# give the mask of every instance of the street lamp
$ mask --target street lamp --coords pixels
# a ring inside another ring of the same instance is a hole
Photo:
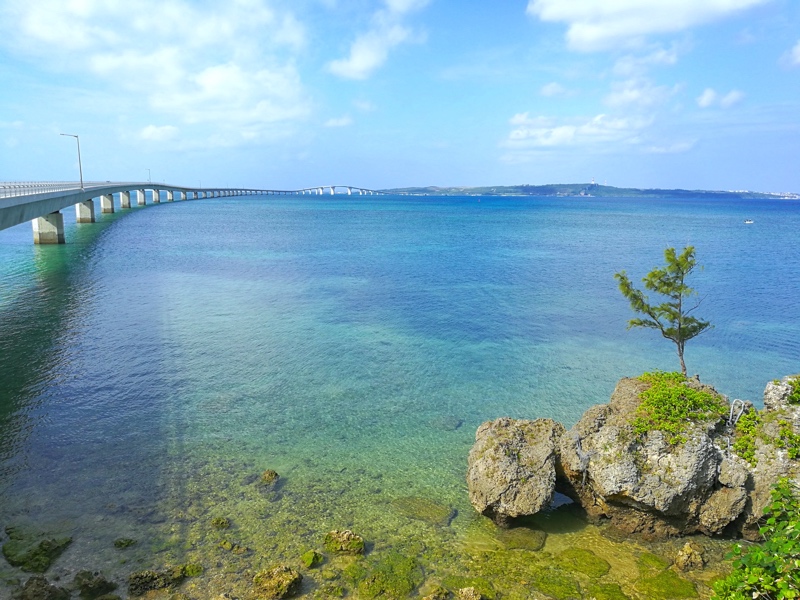
[[[77,140],[77,147],[79,163],[80,182],[80,186],[82,191],[84,190],[83,178],[82,173],[82,166],[80,150],[80,144],[78,135],[61,133],[60,135],[64,136],[73,137]]]
[[[151,183],[151,171],[148,167],[146,170],[148,171],[148,183]]]

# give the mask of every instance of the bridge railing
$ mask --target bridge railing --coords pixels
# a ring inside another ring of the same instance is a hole
[[[64,191],[74,189],[80,189],[80,182],[0,182],[0,198],[22,196],[48,192]]]

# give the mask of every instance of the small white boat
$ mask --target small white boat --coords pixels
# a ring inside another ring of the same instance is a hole
[[[744,222],[746,224],[753,224],[754,221],[751,219],[745,219]]]

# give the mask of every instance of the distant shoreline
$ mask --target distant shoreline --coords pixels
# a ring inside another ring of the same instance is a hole
[[[380,192],[402,195],[447,196],[543,196],[566,197],[616,197],[649,198],[680,197],[710,199],[775,199],[796,200],[800,199],[800,193],[790,192],[760,192],[745,190],[713,191],[703,190],[622,188],[591,183],[533,185],[466,187],[440,187],[434,186],[385,189]]]

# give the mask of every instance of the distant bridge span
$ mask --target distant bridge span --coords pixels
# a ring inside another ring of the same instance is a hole
[[[339,194],[354,195],[382,195],[380,191],[348,185],[329,185],[289,190],[238,188],[194,188],[154,182],[86,182],[82,185],[76,182],[27,182],[23,183],[0,183],[0,231],[27,221],[32,221],[35,244],[56,244],[65,243],[62,209],[75,205],[77,223],[95,223],[95,199],[99,199],[102,213],[114,213],[116,205],[121,209],[130,209],[133,195],[138,206],[146,206],[148,195],[151,203],[158,204],[164,199],[168,202],[194,199],[251,195],[332,195]]]

